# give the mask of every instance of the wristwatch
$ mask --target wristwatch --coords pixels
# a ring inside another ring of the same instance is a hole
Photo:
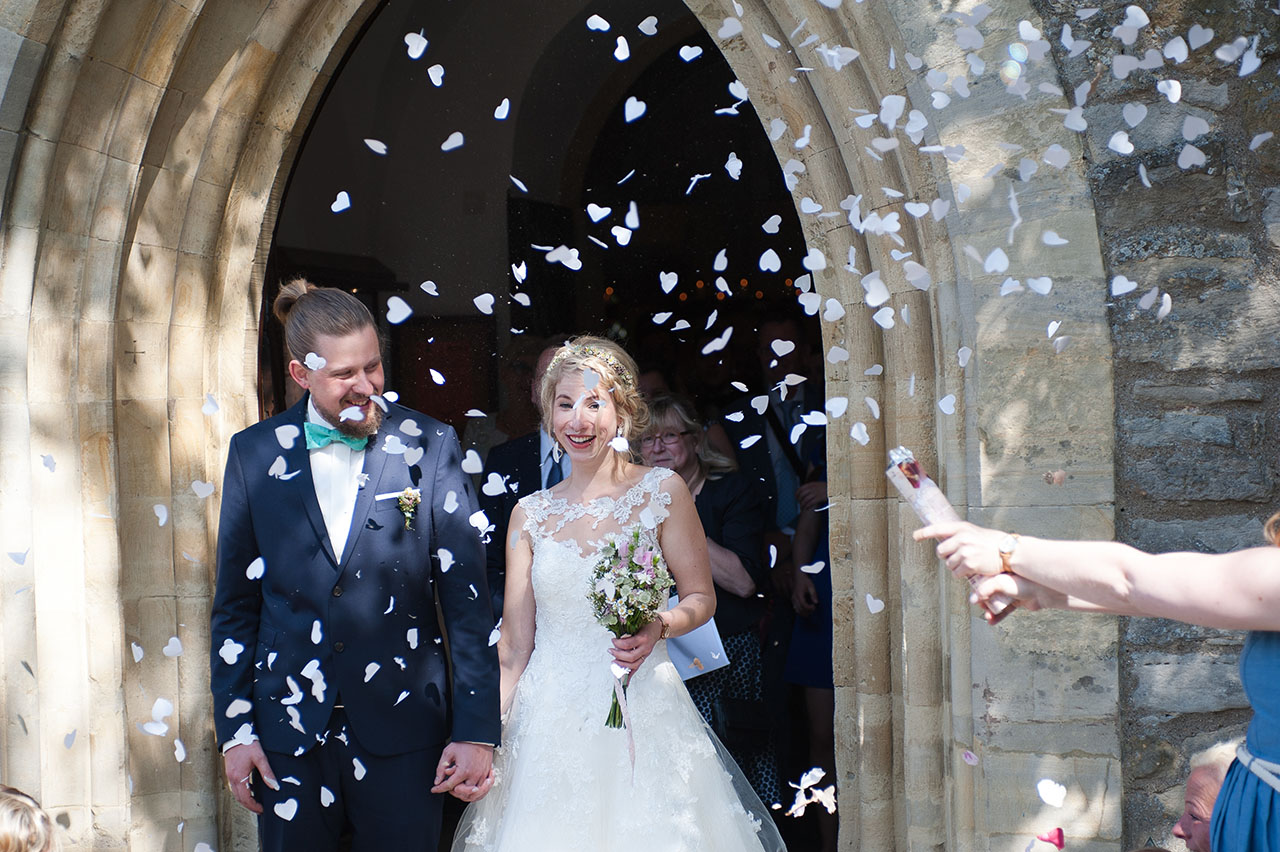
[[[1012,555],[1018,544],[1020,536],[1015,533],[1010,533],[1005,536],[998,546],[1002,567],[1003,573],[1014,573],[1011,566],[1011,561]]]

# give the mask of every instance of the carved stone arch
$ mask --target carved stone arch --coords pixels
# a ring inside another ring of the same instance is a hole
[[[164,849],[182,819],[184,847],[247,848],[252,827],[223,794],[209,728],[207,625],[219,480],[227,439],[258,415],[254,364],[264,266],[278,199],[301,136],[332,73],[377,0],[70,0],[11,4],[4,19],[38,60],[5,205],[0,303],[4,381],[0,410],[0,540],[14,550],[0,589],[4,779],[36,793],[70,825],[68,848]],[[954,76],[964,67],[939,8],[928,3],[845,3],[834,11],[804,0],[691,1],[689,5],[714,37],[730,17],[744,26],[718,43],[766,124],[780,117],[779,160],[804,163],[795,193],[834,211],[848,194],[863,194],[863,209],[900,210],[879,188],[895,187],[909,200],[956,199],[959,183],[976,189],[961,218],[901,217],[903,242],[937,282],[927,294],[909,286],[883,240],[865,240],[844,219],[801,215],[808,244],[827,258],[815,286],[845,314],[823,324],[824,345],[847,349],[849,360],[828,364],[828,393],[851,401],[829,437],[842,849],[988,848],[999,835],[1014,835],[1031,774],[1071,760],[1075,777],[1098,780],[1062,818],[1076,836],[1115,846],[1119,838],[1114,627],[1063,639],[1052,619],[1009,623],[1010,642],[971,628],[971,614],[926,547],[909,541],[913,521],[884,490],[884,449],[902,442],[914,448],[971,518],[1047,534],[1109,534],[1112,497],[1111,375],[1098,236],[1079,161],[1022,192],[1020,243],[1037,240],[1049,218],[1073,246],[1055,281],[1056,304],[1075,341],[1056,361],[1068,382],[1006,332],[1039,324],[1041,313],[993,296],[1000,282],[965,257],[965,244],[986,251],[1005,242],[1010,179],[981,180],[996,162],[989,140],[1009,136],[1035,158],[1052,140],[1079,154],[1074,138],[1044,124],[1043,109],[1066,103],[1034,91],[1026,103],[981,89],[934,112],[919,76],[903,69],[907,51]],[[904,145],[876,160],[849,108],[877,111],[885,94],[903,94],[929,117],[926,142],[967,148],[958,163]],[[1012,680],[1083,655],[1101,662],[1101,697],[1088,704],[1018,702]],[[852,249],[860,271],[880,270],[899,321],[888,333],[868,321],[858,277],[840,270]],[[1054,491],[1029,464],[1036,445],[1073,440],[1074,488]],[[838,71],[821,65],[802,42],[809,34],[859,50],[862,58]],[[161,695],[174,700],[165,737],[142,733]],[[948,393],[958,399],[955,416],[940,415],[935,402]],[[854,419],[869,427],[866,447],[847,437]],[[1028,2],[1000,10],[1038,22]],[[953,355],[962,344],[976,353],[964,370]],[[872,419],[861,398],[878,400],[882,418]],[[185,762],[174,761],[175,734],[184,740]],[[961,747],[979,755],[977,768],[960,759]]]

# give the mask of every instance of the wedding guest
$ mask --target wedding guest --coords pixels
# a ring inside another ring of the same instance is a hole
[[[462,438],[463,447],[475,449],[484,460],[493,448],[516,436],[524,435],[536,427],[539,417],[536,401],[525,394],[525,388],[538,382],[537,363],[545,342],[540,338],[526,335],[512,336],[510,343],[497,359],[499,385],[503,396],[496,414],[488,414],[482,418],[468,418]]]
[[[1189,773],[1185,784],[1184,811],[1173,830],[1174,836],[1184,841],[1189,852],[1212,852],[1210,841],[1210,830],[1211,818],[1218,794],[1241,741],[1237,739],[1218,743],[1193,755],[1190,760]]]
[[[706,537],[717,601],[716,622],[730,665],[692,678],[685,683],[696,705],[748,777],[756,793],[766,803],[779,802],[775,731],[763,699],[759,626],[767,608],[759,592],[767,582],[768,571],[761,559],[764,522],[761,492],[736,470],[736,463],[713,448],[690,400],[674,395],[661,395],[650,400],[650,424],[639,444],[646,465],[669,468],[680,475],[690,490]]]
[[[555,450],[556,444],[544,427],[540,425],[531,431],[493,447],[488,456],[481,478],[479,505],[495,528],[486,547],[487,578],[495,618],[500,616],[503,610],[505,583],[505,553],[509,518],[518,500],[543,488],[550,488],[567,477],[572,465],[569,457]],[[560,334],[548,338],[535,362],[530,381],[530,400],[540,412],[540,391],[542,377],[555,353],[569,335]],[[502,489],[495,493],[489,482],[496,473],[503,481]]]
[[[51,852],[58,847],[53,821],[34,798],[13,787],[0,784],[0,852]]]
[[[937,553],[956,577],[985,576],[970,598],[986,608],[997,593],[1011,596],[1027,611],[1049,608],[1168,618],[1203,626],[1249,631],[1240,660],[1241,679],[1254,711],[1244,742],[1227,772],[1210,822],[1210,848],[1215,852],[1277,852],[1280,848],[1280,822],[1270,816],[1280,811],[1280,554],[1276,547],[1280,512],[1269,519],[1263,532],[1272,545],[1223,554],[1181,553],[1149,554],[1122,543],[1054,541],[983,528],[963,521],[929,525],[915,532],[915,539],[938,538]]]

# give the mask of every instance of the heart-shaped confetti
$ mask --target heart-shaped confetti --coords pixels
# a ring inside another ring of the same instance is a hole
[[[1040,295],[1048,295],[1052,288],[1052,279],[1046,276],[1044,277],[1033,277],[1027,279],[1027,288]]]
[[[1209,132],[1210,127],[1209,123],[1204,118],[1194,115],[1187,115],[1184,120],[1182,130],[1182,135],[1185,141],[1190,142]]]
[[[829,298],[826,302],[823,314],[823,319],[829,322],[834,322],[845,316],[845,310],[842,304],[836,298]]]
[[[866,597],[866,604],[868,609],[871,614],[877,614],[884,610],[885,606],[885,602],[882,600],[875,597],[871,594],[867,592]]]
[[[802,266],[811,272],[816,272],[825,269],[827,265],[827,261],[825,256],[818,248],[811,248],[802,260]]]
[[[974,351],[969,346],[962,346],[957,352],[957,362],[959,367],[964,368],[966,367]]]
[[[1179,168],[1185,170],[1199,166],[1203,166],[1206,162],[1207,158],[1203,151],[1188,142],[1181,150],[1177,159],[1177,164]]]
[[[330,209],[334,214],[343,212],[351,207],[351,201],[349,193],[345,191],[339,191],[330,206]]]
[[[421,460],[426,450],[422,446],[407,447],[403,455],[403,460],[408,467],[413,467]]]
[[[678,274],[675,272],[660,272],[659,276],[661,289],[668,294],[678,285]]]
[[[617,61],[627,61],[630,57],[630,52],[628,40],[623,36],[617,36],[616,45],[613,55]]]
[[[884,306],[872,316],[873,321],[884,329],[890,329],[895,326],[894,309],[890,307]]]
[[[265,573],[265,559],[260,556],[253,560],[246,569],[246,578],[250,580],[261,580]]]
[[[610,23],[598,14],[592,14],[586,21],[586,27],[590,30],[602,32],[607,32],[610,28]]]
[[[400,324],[406,320],[412,315],[413,311],[411,307],[405,300],[398,296],[392,296],[388,298],[387,305],[386,318],[389,323],[393,325]]]
[[[997,247],[990,252],[984,262],[984,271],[987,273],[1003,273],[1007,271],[1009,264],[1009,259],[1006,253],[1001,248]]]
[[[466,473],[471,474],[480,474],[483,469],[483,461],[478,453],[473,449],[468,449],[465,453],[461,465],[462,470]]]
[[[930,211],[930,205],[920,202],[909,202],[903,205],[906,212],[915,218],[920,218]]]
[[[1158,91],[1166,96],[1170,103],[1178,103],[1181,97],[1182,87],[1180,82],[1176,80],[1162,80],[1158,82],[1156,87]]]
[[[464,143],[464,135],[459,131],[455,131],[448,136],[441,146],[441,151],[451,151],[461,147]]]
[[[688,45],[684,45],[679,50],[679,55],[682,60],[686,62],[691,62],[702,56],[703,50],[700,46]]]
[[[956,398],[954,394],[948,394],[939,400],[937,404],[939,409],[945,414],[950,415],[955,414]]]
[[[1212,41],[1215,32],[1210,28],[1203,27],[1199,24],[1193,24],[1189,30],[1187,38],[1189,45],[1192,50],[1196,50]]]
[[[1175,64],[1179,64],[1187,59],[1189,55],[1188,45],[1182,36],[1177,36],[1166,43],[1161,54],[1166,58],[1172,60]]]
[[[864,447],[869,443],[870,439],[866,425],[862,421],[857,421],[850,430],[850,437]]]
[[[488,315],[492,314],[495,301],[494,295],[487,293],[483,293],[473,298],[473,303],[478,310],[482,313]]]
[[[658,20],[655,16],[651,15],[640,22],[637,26],[638,30],[647,36],[654,36],[657,32],[657,28]]]
[[[1053,337],[1061,326],[1061,322],[1056,320],[1049,323],[1046,329],[1046,339],[1052,339]]]
[[[781,216],[776,214],[769,217],[762,225],[763,232],[770,234],[778,234],[782,220]]]
[[[723,40],[731,38],[742,33],[743,29],[741,21],[737,18],[726,18],[717,31],[717,38]]]
[[[765,272],[778,272],[781,268],[781,262],[780,258],[774,249],[770,248],[762,253],[759,259],[759,268]]]
[[[439,64],[434,64],[428,68],[428,76],[432,84],[436,87],[442,87],[445,74],[445,70],[443,66]]]
[[[1122,112],[1124,120],[1130,128],[1134,128],[1144,120],[1148,113],[1148,109],[1146,105],[1141,103],[1129,103],[1124,106]]]
[[[847,397],[832,397],[826,401],[824,407],[831,418],[838,419],[847,411],[848,401]]]
[[[624,116],[625,122],[629,123],[633,122],[643,116],[647,108],[647,104],[633,96],[629,96],[624,105]]]
[[[298,803],[296,799],[290,798],[283,802],[276,803],[273,808],[274,813],[280,818],[286,821],[290,821],[296,816],[298,809]]]
[[[425,30],[415,33],[411,32],[404,35],[404,42],[407,48],[408,57],[412,60],[417,60],[423,55],[428,45],[428,41],[425,37]]]
[[[182,655],[183,651],[183,647],[181,641],[177,636],[173,636],[168,641],[162,650],[162,654],[167,657],[173,658]]]
[[[496,107],[493,116],[496,120],[504,120],[509,116],[510,106],[510,102],[509,98],[504,98],[497,108]]]
[[[1036,789],[1041,800],[1052,807],[1058,808],[1062,807],[1064,802],[1067,791],[1066,787],[1050,779],[1046,778],[1041,780],[1036,784]]]
[[[211,482],[207,482],[200,480],[196,480],[191,483],[191,488],[197,497],[203,499],[212,495],[214,491],[214,484]]]

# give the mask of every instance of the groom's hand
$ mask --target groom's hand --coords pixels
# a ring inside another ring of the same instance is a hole
[[[224,759],[226,774],[234,796],[237,802],[255,814],[262,814],[263,806],[253,798],[251,787],[252,773],[256,770],[265,783],[274,790],[278,790],[279,786],[270,767],[263,749],[257,740],[249,743],[236,745],[227,750]]]
[[[493,783],[492,761],[493,747],[476,743],[452,742],[445,747],[438,765],[432,793],[448,792],[455,797],[468,802],[476,801],[486,795]]]

